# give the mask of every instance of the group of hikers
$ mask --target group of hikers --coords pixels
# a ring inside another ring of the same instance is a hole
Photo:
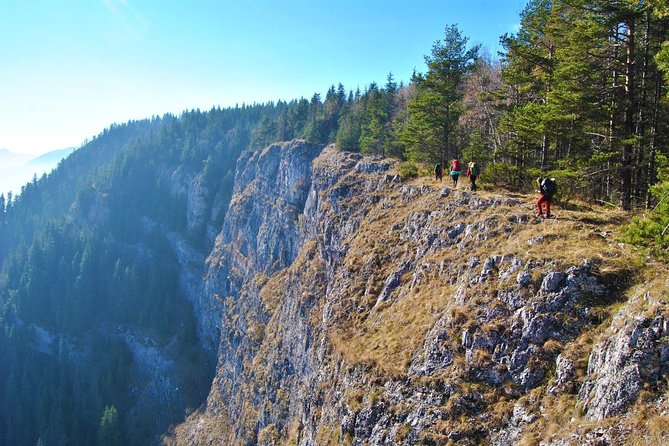
[[[477,163],[473,161],[468,163],[465,174],[470,180],[470,191],[477,191],[476,181],[480,173],[480,169]],[[449,173],[454,187],[457,187],[459,176],[463,173],[459,159],[456,158],[452,160]],[[441,182],[444,172],[443,165],[440,163],[436,163],[434,171],[436,180]]]
[[[550,207],[552,198],[557,193],[557,184],[554,178],[540,176],[537,180],[538,192],[540,193],[540,197],[536,203],[537,217],[543,217],[543,206],[546,209],[545,218],[552,218]],[[476,181],[480,173],[480,169],[478,165],[475,161],[470,161],[465,172],[466,177],[470,179],[470,191],[477,191]],[[451,178],[453,187],[457,187],[459,176],[463,174],[460,162],[458,158],[454,158],[451,163],[449,174]],[[441,163],[437,163],[434,168],[435,180],[441,181],[444,174],[444,167]]]

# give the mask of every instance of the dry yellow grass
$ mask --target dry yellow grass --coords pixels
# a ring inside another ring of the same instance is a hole
[[[342,436],[340,428],[330,428],[326,426],[318,426],[316,437],[316,444],[326,446],[346,446],[351,444],[351,439],[347,436]]]
[[[162,438],[162,444],[168,446],[187,446],[193,444],[192,439],[197,437],[197,444],[204,446],[213,446],[225,444],[233,444],[233,432],[226,418],[213,416],[202,412],[195,412],[188,417],[185,423],[180,424],[170,432],[170,435]]]
[[[258,442],[262,444],[269,445],[279,445],[281,438],[279,432],[274,424],[270,424],[259,431],[258,436]]]
[[[666,446],[669,442],[669,415],[654,415],[637,424],[638,432],[642,434],[638,435],[634,435],[630,436],[628,445],[633,446]]]
[[[400,239],[400,229],[411,216],[443,210],[451,201],[461,198],[459,191],[442,198],[439,189],[445,186],[421,178],[411,184],[419,188],[428,183],[434,190],[407,200],[397,192],[389,192],[367,213],[354,237],[345,241],[349,248],[336,280],[344,288],[339,295],[329,295],[330,317],[325,328],[334,348],[333,363],[343,357],[347,365],[369,365],[368,374],[386,377],[405,377],[412,359],[421,351],[427,333],[439,318],[448,316],[448,331],[455,355],[447,376],[429,377],[459,383],[461,393],[475,391],[483,393],[491,425],[501,425],[509,418],[516,400],[500,389],[485,389],[463,380],[468,368],[487,365],[491,360],[488,352],[478,349],[469,365],[458,351],[462,331],[475,327],[483,332],[503,331],[504,326],[495,324],[477,327],[477,312],[502,304],[496,299],[498,291],[515,284],[495,279],[472,287],[455,282],[459,273],[469,273],[469,259],[476,257],[482,261],[491,256],[508,256],[537,264],[532,273],[536,287],[546,270],[581,264],[585,258],[593,260],[603,281],[619,280],[626,287],[631,276],[640,282],[624,295],[594,303],[604,321],[623,305],[628,296],[649,291],[654,296],[655,312],[667,298],[667,270],[652,264],[652,270],[634,276],[643,264],[618,243],[617,228],[628,218],[624,213],[585,205],[555,206],[555,219],[537,221],[533,217],[535,196],[477,192],[472,199],[517,199],[523,204],[504,204],[480,211],[464,206],[454,211],[458,217],[452,222],[448,214],[435,224],[452,225],[456,223],[476,224],[497,222],[496,235],[482,242],[469,241],[463,249],[453,246],[415,258],[417,241]],[[279,315],[287,297],[312,302],[307,318],[314,329],[322,326],[326,289],[311,290],[313,284],[322,282],[325,266],[315,242],[308,242],[293,265],[270,278],[258,277],[256,281],[269,321],[266,326],[249,324],[249,332],[260,346],[250,366],[261,392],[268,373],[263,363],[281,341],[282,331]],[[530,445],[596,425],[583,420],[574,395],[549,396],[543,386],[524,397],[534,412],[545,415],[527,429],[520,443]],[[566,345],[553,341],[547,341],[543,348],[552,355],[561,352],[571,358],[577,367],[576,380],[583,380],[590,348],[606,324],[591,330]],[[376,304],[388,276],[397,270],[408,259],[423,265],[446,265],[454,278],[440,276],[436,268],[426,268],[413,286],[415,268],[404,272],[399,284],[386,301]],[[320,426],[317,444],[340,444],[351,440],[336,427]],[[344,396],[350,411],[357,412],[362,407],[364,395],[362,389],[350,389]],[[662,428],[663,417],[653,414],[646,427],[654,438],[665,438],[668,432]],[[464,429],[473,421],[465,414],[459,414],[441,424],[442,429]],[[364,197],[353,195],[340,206],[354,209],[362,203]],[[288,444],[294,444],[299,436],[299,426],[294,422],[288,430]],[[251,428],[258,415],[250,408],[246,408],[244,421]],[[445,441],[446,436],[434,431],[434,441]],[[262,433],[272,439],[276,432],[268,430]],[[347,224],[341,218],[336,224]]]
[[[478,307],[495,304],[495,296],[501,284],[494,281],[478,286],[473,294],[466,287],[462,292],[469,305],[457,310],[453,300],[454,288],[449,284],[441,283],[436,274],[428,271],[419,284],[409,291],[407,285],[410,277],[402,277],[402,284],[392,295],[391,300],[373,307],[385,279],[416,247],[413,240],[399,240],[399,232],[392,228],[403,225],[412,215],[437,211],[450,201],[459,198],[458,192],[441,198],[438,184],[429,180],[419,179],[411,183],[418,188],[428,183],[434,190],[408,201],[393,192],[385,200],[393,205],[385,209],[378,207],[370,211],[350,245],[345,265],[353,279],[347,300],[338,303],[336,310],[341,316],[331,336],[334,346],[349,362],[373,365],[383,372],[395,376],[405,375],[412,356],[422,344],[425,334],[446,310],[460,311],[464,318],[456,322],[462,329],[466,323],[473,323],[472,316]],[[486,220],[497,222],[498,234],[485,242],[471,242],[462,250],[455,247],[439,250],[417,260],[421,263],[438,265],[443,261],[451,271],[466,268],[467,259],[474,257],[484,259],[492,255],[513,256],[524,261],[550,261],[557,267],[579,264],[585,259],[596,260],[601,274],[624,275],[632,263],[632,257],[617,242],[615,229],[627,217],[623,213],[596,208],[556,209],[557,218],[539,221],[532,219],[534,196],[510,195],[505,197],[520,200],[525,204],[511,206],[503,204],[480,211],[463,208],[457,210],[459,223],[476,224]],[[479,192],[472,199],[500,199],[499,193]],[[527,219],[527,223],[518,223],[518,217]],[[445,217],[443,225],[454,224]]]
[[[614,294],[590,303],[602,324],[581,334],[576,340],[566,345],[553,341],[546,342],[545,349],[553,355],[562,352],[575,363],[577,383],[584,378],[590,348],[607,326],[610,316],[623,306],[630,296],[643,294],[650,290],[656,304],[646,305],[646,311],[666,311],[667,288],[667,268],[659,264],[647,265],[618,241],[618,228],[627,221],[628,215],[619,211],[573,204],[567,209],[555,208],[555,219],[537,220],[533,217],[534,195],[513,195],[525,203],[519,206],[497,206],[482,213],[461,211],[462,221],[471,224],[497,219],[500,228],[508,224],[510,231],[500,230],[497,236],[483,243],[470,245],[466,253],[455,249],[442,250],[424,257],[421,262],[438,264],[443,260],[454,270],[465,266],[467,257],[485,258],[492,255],[513,256],[526,262],[533,261],[553,269],[580,264],[587,259],[593,262],[602,282],[620,287],[621,295]],[[477,287],[477,295],[468,300],[465,289],[465,307],[453,304],[454,287],[440,282],[428,274],[423,283],[410,292],[399,288],[390,301],[372,311],[354,316],[338,324],[332,336],[334,346],[349,362],[373,365],[378,371],[393,376],[404,376],[411,359],[421,347],[425,334],[439,317],[449,311],[452,323],[461,330],[473,322],[478,306],[494,305],[497,288],[506,284],[490,283]],[[347,261],[351,272],[364,269],[366,263],[376,265],[371,282],[383,280],[406,252],[416,248],[411,241],[399,242],[389,228],[406,220],[410,214],[434,210],[452,197],[441,198],[437,189],[408,203],[394,196],[392,209],[377,213],[373,211],[360,228],[360,236],[352,242]],[[535,444],[553,438],[566,438],[570,433],[592,429],[602,424],[584,421],[574,395],[551,396],[545,393],[545,387],[539,387],[535,398],[545,416],[525,431],[521,444]],[[513,403],[503,398],[491,397],[488,409],[497,412],[499,422],[509,416]],[[350,299],[362,302],[366,299],[373,301],[381,283],[353,293]],[[653,433],[643,438],[664,439],[667,434],[660,426],[663,419],[655,417]],[[499,198],[498,194],[483,192],[476,195],[484,199]],[[456,359],[450,370],[452,378],[459,373]],[[517,215],[527,215],[527,223],[515,223]],[[539,268],[534,271],[536,284],[545,268]],[[426,182],[419,180],[415,183],[418,187]],[[406,287],[407,279],[402,279],[402,287]],[[476,360],[486,361],[485,355]],[[629,288],[632,281],[639,284]]]
[[[375,365],[386,374],[393,376],[405,376],[413,354],[423,343],[425,333],[432,327],[438,314],[430,309],[438,306],[445,307],[448,303],[452,290],[449,286],[419,293],[413,293],[393,305],[382,310],[353,331],[348,333],[340,329],[335,331],[332,335],[333,345],[342,352],[347,360],[352,363],[366,363]]]

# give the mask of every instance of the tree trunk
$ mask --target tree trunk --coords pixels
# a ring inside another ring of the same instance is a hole
[[[658,127],[660,103],[662,87],[662,74],[656,69],[655,90],[653,104],[653,112],[651,123],[650,137],[649,152],[647,168],[647,175],[648,187],[646,193],[646,208],[648,209],[652,207],[653,203],[653,197],[650,191],[650,186],[655,183],[657,174],[656,169],[657,128]]]
[[[621,160],[621,167],[620,171],[621,179],[621,198],[620,205],[623,210],[631,210],[631,204],[632,187],[631,178],[631,167],[633,152],[633,144],[631,140],[634,134],[634,69],[635,23],[634,18],[628,18],[625,24],[627,38],[625,44],[626,49],[625,80],[624,117],[624,137]]]
[[[546,134],[544,132],[542,139],[541,161],[541,170],[544,171],[547,169],[548,147],[548,138]]]
[[[634,173],[633,177],[634,185],[634,199],[637,204],[641,204],[646,199],[643,196],[643,190],[647,188],[647,177],[643,167],[645,154],[644,152],[645,146],[647,95],[649,62],[650,52],[650,36],[651,12],[649,9],[646,14],[646,19],[643,40],[643,58],[641,74],[640,93],[641,94],[638,106],[638,111],[635,128],[635,133],[637,137],[636,151],[634,165]]]
[[[544,128],[544,132],[542,138],[541,163],[541,170],[546,172],[548,165],[548,153],[549,145],[547,133]],[[550,81],[551,77],[549,75],[549,79],[546,84],[545,91],[545,99],[544,103],[547,107],[549,100],[549,95],[551,91],[551,83]],[[555,50],[553,45],[550,45],[548,49],[548,59],[551,60],[553,59]],[[552,74],[552,67],[551,69],[551,76]]]
[[[612,81],[610,97],[609,132],[608,144],[610,153],[614,153],[616,149],[614,141],[616,136],[616,115],[615,108],[618,83],[618,77],[619,75],[616,62],[619,56],[618,46],[616,42],[619,37],[619,26],[615,26],[613,38],[613,53],[611,58],[613,67],[612,76]],[[605,190],[606,200],[613,202],[612,195],[612,178],[610,174],[612,167],[610,157],[607,160],[607,171],[605,185]]]
[[[450,104],[446,104],[446,113],[444,127],[444,143],[442,151],[442,165],[444,169],[447,167],[446,161],[448,158],[449,141],[450,133],[450,125],[449,127],[450,119]]]

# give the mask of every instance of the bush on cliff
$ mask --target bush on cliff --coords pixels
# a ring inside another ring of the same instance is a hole
[[[403,163],[399,167],[399,172],[401,177],[405,179],[416,178],[419,173],[417,165],[413,161],[408,161]]]
[[[662,166],[659,170],[658,176],[659,182],[651,187],[651,192],[657,203],[653,209],[648,213],[639,217],[635,217],[629,225],[625,228],[623,240],[638,247],[652,256],[660,260],[669,261],[669,161],[665,156],[659,160]]]

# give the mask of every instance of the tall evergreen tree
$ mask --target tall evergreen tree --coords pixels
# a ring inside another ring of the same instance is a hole
[[[402,139],[407,148],[407,157],[414,160],[439,161],[444,162],[459,151],[453,144],[453,135],[458,118],[462,110],[461,101],[462,97],[461,84],[462,80],[471,69],[478,54],[479,44],[467,49],[467,38],[462,35],[456,25],[446,26],[443,40],[434,43],[431,54],[424,57],[428,68],[427,74],[416,74],[412,80],[416,86],[416,95],[408,106],[409,120],[402,133]]]
[[[122,439],[122,433],[117,408],[113,405],[105,407],[104,412],[101,418],[99,431],[98,434],[98,446],[120,446],[123,444]]]
[[[515,134],[523,140],[522,145],[525,150],[516,161],[524,162],[528,155],[539,156],[541,169],[545,170],[548,166],[548,156],[550,133],[555,131],[553,124],[557,115],[548,98],[551,91],[555,60],[555,37],[552,32],[551,20],[552,2],[548,0],[531,0],[521,14],[521,27],[516,36],[503,36],[502,41],[506,49],[506,66],[504,72],[505,80],[513,87],[513,108],[509,114],[510,124],[515,130]]]
[[[303,136],[307,141],[314,143],[322,143],[326,142],[327,135],[326,133],[327,129],[326,125],[323,105],[320,94],[315,93],[312,98],[309,104],[308,115],[307,121],[304,129]]]
[[[482,161],[497,161],[497,155],[502,147],[504,139],[500,129],[500,122],[504,108],[504,94],[506,89],[501,76],[501,65],[497,62],[493,62],[482,57],[478,59],[473,70],[463,83],[463,112],[460,118],[459,123],[463,136],[463,143],[467,149],[469,157]]]
[[[376,83],[371,83],[364,96],[363,107],[363,113],[359,143],[362,153],[369,154],[377,154],[384,155],[384,137],[387,130],[386,126],[390,120],[387,110],[385,95],[383,91],[379,89]]]
[[[659,43],[666,38],[666,26],[657,14],[652,15],[647,2],[632,0],[532,0],[523,12],[520,31],[514,36],[504,36],[503,41],[507,49],[503,74],[509,86],[509,110],[501,126],[510,136],[501,154],[522,172],[529,172],[535,167],[569,179],[570,188],[577,187],[581,195],[609,202],[617,202],[624,210],[645,202],[647,185],[652,184],[655,170],[654,159],[661,136],[661,118],[667,109],[658,101],[661,81],[653,54],[660,52]]]

